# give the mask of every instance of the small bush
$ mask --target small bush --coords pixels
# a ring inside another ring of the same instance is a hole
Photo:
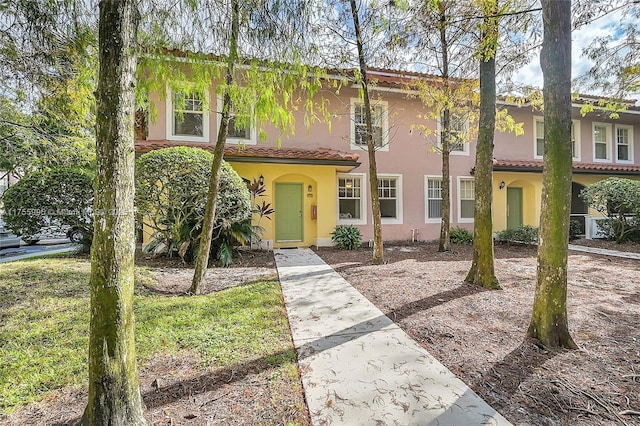
[[[584,202],[607,218],[607,221],[599,221],[598,225],[603,234],[609,239],[615,240],[619,243],[629,240],[639,242],[640,238],[640,181],[629,179],[611,177],[593,184],[582,190],[580,196]]]
[[[473,241],[473,235],[471,232],[464,228],[457,227],[450,230],[450,242],[458,244],[471,244]]]
[[[569,236],[570,240],[574,240],[578,238],[583,232],[582,233],[582,228],[580,222],[576,220],[571,220],[570,223],[569,232]]]
[[[331,234],[331,239],[339,248],[348,250],[352,250],[357,248],[361,246],[362,241],[362,237],[361,233],[359,229],[353,226],[349,225],[350,226],[336,226],[335,230]]]
[[[170,256],[177,254],[185,261],[192,261],[197,253],[207,197],[210,172],[213,159],[213,155],[201,149],[182,147],[172,147],[149,152],[141,156],[136,162],[136,204],[139,212],[143,215],[146,224],[154,230],[153,243],[147,250],[165,249]],[[211,255],[216,257],[221,265],[228,266],[231,260],[230,254],[236,241],[244,242],[241,232],[237,232],[236,224],[251,219],[251,202],[247,186],[229,164],[223,162],[219,178],[216,211],[216,220],[213,236]]]
[[[527,225],[524,225],[517,228],[506,229],[498,233],[498,240],[505,242],[514,242],[530,244],[536,244],[538,241],[538,229],[539,228]]]

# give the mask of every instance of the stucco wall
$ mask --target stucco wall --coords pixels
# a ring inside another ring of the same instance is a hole
[[[438,239],[441,223],[426,221],[426,199],[425,176],[441,176],[441,156],[434,148],[436,144],[437,124],[435,119],[429,118],[419,100],[407,98],[406,94],[396,90],[381,89],[373,92],[374,103],[382,99],[388,107],[389,145],[376,153],[378,174],[399,176],[401,183],[401,217],[392,224],[383,222],[383,235],[385,240],[409,240],[414,236],[420,240]],[[298,182],[304,184],[304,245],[314,245],[320,242],[326,243],[336,223],[340,223],[337,210],[337,169],[329,166],[292,165],[265,163],[231,163],[243,177],[250,179],[262,174],[271,197],[277,182]],[[275,146],[279,137],[282,147],[296,147],[312,149],[321,147],[359,153],[361,165],[350,172],[363,176],[363,182],[368,184],[368,160],[366,151],[351,146],[351,101],[358,96],[356,88],[344,87],[336,94],[334,89],[325,89],[315,99],[318,103],[321,96],[328,101],[331,122],[313,121],[307,128],[302,111],[295,112],[295,131],[291,134],[283,134],[269,124],[261,124],[267,135],[266,141],[257,141],[258,145]],[[506,187],[522,187],[524,200],[523,219],[524,224],[538,225],[542,181],[540,173],[518,172],[494,172],[494,226],[496,231],[506,228]],[[509,109],[515,121],[524,123],[524,135],[516,137],[513,133],[496,133],[494,157],[498,159],[535,160],[534,117],[542,112],[533,112],[530,107],[513,108]],[[616,124],[633,124],[633,154],[636,164],[640,164],[640,114],[621,114],[619,120],[612,120],[597,111],[582,118],[578,108],[574,108],[574,119],[579,120],[580,162],[593,163],[593,121],[611,123],[613,138]],[[460,226],[472,230],[473,222],[460,220],[459,189],[461,177],[471,177],[475,161],[475,144],[473,141],[464,155],[451,155],[451,227]],[[148,136],[150,140],[171,139],[167,133],[167,101],[152,93],[149,98],[156,104],[157,116],[150,123]],[[217,120],[215,86],[209,90],[208,143],[213,144],[217,135]],[[372,239],[371,202],[366,202],[366,213],[359,225],[365,241]],[[263,219],[260,225],[266,228],[264,240],[275,240],[273,221]],[[578,176],[573,181],[588,184],[607,176],[603,174]],[[413,127],[417,124],[424,124],[434,130],[434,135],[426,137]],[[317,205],[318,219],[310,219],[311,205]],[[310,184],[313,189],[311,197],[307,197],[306,189]],[[615,151],[611,164],[616,164]],[[498,188],[503,180],[505,189]],[[365,197],[371,192],[365,187]]]

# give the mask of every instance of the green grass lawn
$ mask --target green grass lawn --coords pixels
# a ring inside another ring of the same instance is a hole
[[[48,392],[68,386],[86,386],[87,370],[89,307],[88,285],[90,270],[89,261],[72,258],[42,258],[3,264],[0,270],[0,415],[9,414],[20,406],[44,398]],[[291,344],[286,316],[278,281],[261,281],[203,296],[194,297],[158,295],[147,287],[153,284],[152,274],[145,269],[138,269],[136,281],[136,336],[139,366],[143,367],[156,353],[175,354],[185,351],[196,352],[205,366],[224,367],[262,357],[276,369],[272,376],[278,380],[292,381],[291,386],[296,386],[297,370],[295,354]]]

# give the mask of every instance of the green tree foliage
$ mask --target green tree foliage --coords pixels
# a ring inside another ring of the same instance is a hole
[[[636,94],[640,89],[640,50],[638,46],[640,9],[636,0],[617,0],[613,1],[597,0],[579,0],[574,6],[575,13],[574,26],[581,26],[607,15],[616,14],[616,29],[608,34],[598,36],[583,50],[583,54],[594,64],[585,76],[579,76],[577,82],[590,90],[598,90],[615,98],[599,106],[609,109],[615,109],[614,105],[621,106],[618,102],[628,94]]]
[[[614,239],[619,243],[629,240],[640,241],[640,181],[615,177],[611,177],[593,184],[582,190],[580,197],[590,206],[609,219],[601,226],[610,239]]]
[[[29,174],[6,190],[4,197],[4,206],[5,212],[3,216],[7,226],[26,241],[33,239],[45,227],[53,225],[63,228],[69,227],[82,229],[88,237],[93,231],[93,215],[92,210],[93,196],[92,175],[84,171],[69,169],[54,169],[50,171],[40,171]]]
[[[185,147],[172,147],[164,149],[152,151],[141,156],[136,163],[136,205],[146,224],[153,229],[155,244],[159,242],[165,244],[169,255],[178,255],[185,261],[192,261],[198,248],[208,190],[209,177],[213,160],[213,155],[201,149]],[[223,162],[220,177],[220,183],[217,195],[216,218],[212,245],[218,249],[214,254],[220,259],[220,248],[228,252],[228,246],[235,242],[234,235],[243,243],[248,232],[240,224],[251,218],[251,199],[246,185],[228,163]],[[228,264],[228,257],[223,257],[223,264]]]
[[[51,1],[17,1],[4,3],[0,10],[0,130],[0,169],[20,174],[35,170],[59,167],[72,167],[95,168],[94,135],[95,88],[97,64],[96,49],[95,14],[81,10],[84,6],[79,2]]]

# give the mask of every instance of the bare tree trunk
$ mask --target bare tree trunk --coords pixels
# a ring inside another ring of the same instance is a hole
[[[451,124],[450,109],[446,106],[442,112],[441,121],[441,135],[442,175],[442,211],[441,226],[439,242],[439,252],[451,251],[450,234],[451,201],[450,176],[450,157],[451,143],[450,139],[451,133]],[[440,3],[438,4],[440,15],[439,32],[442,51],[442,67],[443,89],[446,99],[450,99],[451,94],[450,92],[448,50],[449,46],[447,41],[446,32],[446,9],[444,4]]]
[[[375,152],[375,145],[373,137],[373,127],[371,106],[368,89],[367,74],[367,69],[357,8],[355,0],[350,0],[353,21],[356,34],[360,72],[362,81],[361,82],[363,89],[365,120],[367,131],[367,144],[369,164],[369,177],[372,205],[374,240],[372,263],[380,264],[384,262],[384,253],[382,233],[381,215],[378,190],[378,180]]]
[[[218,192],[220,171],[222,164],[225,144],[228,132],[229,119],[232,107],[232,102],[228,89],[224,94],[220,125],[214,152],[214,157],[211,170],[207,200],[200,239],[198,253],[195,264],[194,274],[190,290],[190,294],[202,294],[204,287],[203,283],[208,265],[212,238],[215,221],[216,201]],[[237,48],[237,43],[239,28],[239,5],[238,0],[231,0],[232,12],[232,22],[229,51],[227,61],[226,84],[228,88],[233,84],[235,64],[238,55]]]
[[[497,1],[493,0],[487,10],[483,25],[481,48],[480,75],[480,110],[478,139],[476,147],[475,188],[474,231],[472,266],[464,282],[492,289],[500,289],[494,268],[494,252],[492,210],[492,174],[494,139],[496,115],[496,99],[495,58],[497,47],[498,26],[497,18],[486,16],[490,14],[495,14],[497,10]]]
[[[134,219],[134,139],[135,83],[138,13],[134,0],[104,0],[100,2],[99,41],[99,77],[97,91],[97,167],[94,208],[95,219],[90,280],[91,308],[89,350],[89,386],[88,401],[80,425],[144,425],[143,406],[139,388],[134,335],[134,314],[133,309],[135,234]]]
[[[532,316],[528,331],[528,336],[537,339],[545,346],[553,347],[578,348],[569,333],[567,314],[567,265],[572,173],[571,129],[571,0],[542,0],[544,31],[543,47],[541,54],[541,65],[544,76],[544,123],[545,131],[543,184],[536,289]]]

